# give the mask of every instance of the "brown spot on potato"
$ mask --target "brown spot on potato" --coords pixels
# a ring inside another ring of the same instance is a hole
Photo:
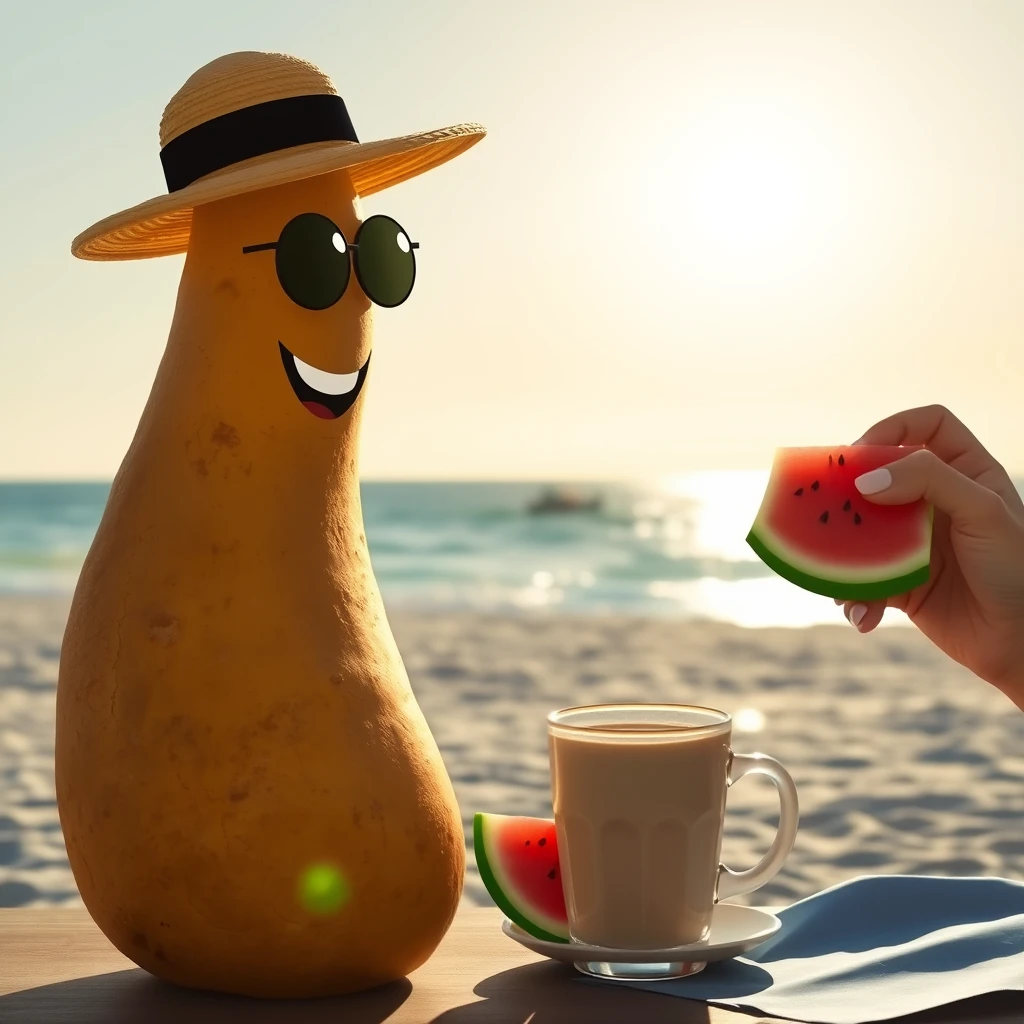
[[[180,623],[176,617],[165,612],[157,612],[150,617],[148,633],[150,641],[165,647],[173,646],[178,640],[180,635]]]
[[[241,442],[240,436],[234,427],[221,421],[213,430],[211,434],[211,441],[216,444],[231,448],[237,447]]]
[[[169,923],[168,923],[164,921],[160,921],[158,926],[168,928],[170,927]]]
[[[204,458],[200,458],[191,463],[195,471],[198,476],[207,476],[209,472],[206,460]]]
[[[352,823],[355,828],[360,828],[362,821],[362,814],[357,810],[353,810],[352,815]]]
[[[237,298],[241,295],[235,278],[227,277],[220,280],[215,287],[215,294],[222,293],[229,295],[232,298]]]
[[[155,954],[156,958],[166,963],[169,962],[168,958],[163,948],[158,945],[155,950]]]
[[[339,674],[332,674],[330,677],[330,682],[334,685],[338,686],[342,685],[344,681],[343,677]]]
[[[101,680],[96,677],[92,677],[84,686],[82,690],[82,698],[92,711],[96,712],[99,711],[98,703],[101,692]]]
[[[149,951],[149,945],[148,940],[145,934],[139,931],[134,931],[131,937],[133,945]]]
[[[253,464],[251,461],[242,464],[242,469],[246,476],[250,476],[252,472]]]
[[[250,794],[247,788],[237,787],[230,790],[228,796],[230,802],[239,802],[248,798]]]

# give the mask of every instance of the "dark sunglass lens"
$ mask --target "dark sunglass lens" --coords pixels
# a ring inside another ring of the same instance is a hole
[[[356,272],[361,286],[368,297],[382,307],[394,307],[406,301],[413,287],[416,273],[415,256],[411,241],[401,226],[389,216],[376,215],[364,222],[358,232],[354,254]]]
[[[316,213],[304,213],[290,220],[282,231],[276,249],[276,269],[281,286],[292,301],[306,309],[319,310],[327,308],[339,300],[347,287],[350,271],[350,261],[345,240],[338,227],[328,218]]]

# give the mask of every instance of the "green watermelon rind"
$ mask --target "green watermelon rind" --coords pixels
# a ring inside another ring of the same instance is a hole
[[[795,567],[774,552],[770,546],[759,536],[756,527],[746,537],[747,543],[764,563],[775,572],[792,583],[810,592],[835,599],[869,601],[883,600],[906,593],[926,583],[931,573],[927,554],[923,564],[909,572],[887,578],[862,581],[831,579],[811,574]],[[823,572],[828,571],[830,567],[824,561],[821,565]],[[843,572],[843,567],[833,566],[834,572],[839,573]],[[876,571],[884,573],[884,566],[879,566]]]
[[[499,908],[510,920],[524,931],[541,940],[558,943],[568,943],[571,939],[553,933],[527,918],[510,900],[496,874],[491,862],[493,857],[489,854],[485,824],[486,815],[478,811],[474,816],[473,834],[474,838],[474,851],[480,876],[489,894]]]

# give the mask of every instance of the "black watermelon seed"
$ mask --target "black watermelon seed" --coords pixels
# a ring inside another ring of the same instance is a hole
[[[797,489],[794,493],[795,496],[800,496],[804,493],[804,489],[802,487]]]
[[[538,846],[542,846],[546,845],[546,838],[540,838],[538,842]]]
[[[828,458],[829,466],[831,467],[833,463],[833,456],[830,454]]]
[[[861,517],[859,513],[855,513],[853,519],[854,525],[859,525],[862,521]]]
[[[819,518],[819,521],[824,524],[827,523],[829,514],[827,510],[823,512]]]
[[[818,490],[820,485],[819,480],[818,482],[817,480],[812,483],[811,488],[812,490],[816,491]]]
[[[526,840],[525,843],[526,846],[529,846],[530,844],[530,840]]]
[[[841,454],[838,459],[839,466],[840,465],[844,465],[845,463],[845,459],[843,455]]]
[[[843,511],[849,511],[851,508],[851,502],[848,498],[843,505]]]
[[[553,868],[548,874],[548,879],[554,880],[557,875],[557,871]]]

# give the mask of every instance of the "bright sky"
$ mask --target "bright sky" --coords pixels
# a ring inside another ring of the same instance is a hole
[[[110,477],[130,442],[166,339],[182,258],[91,265],[69,256],[70,239],[95,220],[164,191],[156,132],[164,104],[193,70],[222,53],[245,49],[281,50],[313,60],[333,78],[364,141],[471,120],[487,125],[489,138],[451,164],[367,200],[366,211],[393,214],[421,244],[416,292],[403,307],[377,314],[373,378],[365,394],[364,477],[503,478],[660,476],[693,469],[766,467],[775,445],[844,443],[898,408],[938,400],[955,410],[1011,470],[1024,473],[1024,60],[1024,3],[1006,2],[689,3],[678,0],[371,0],[232,0],[179,0],[173,5],[121,1],[78,4],[19,3],[5,13],[0,85],[1,295],[0,478]]]

